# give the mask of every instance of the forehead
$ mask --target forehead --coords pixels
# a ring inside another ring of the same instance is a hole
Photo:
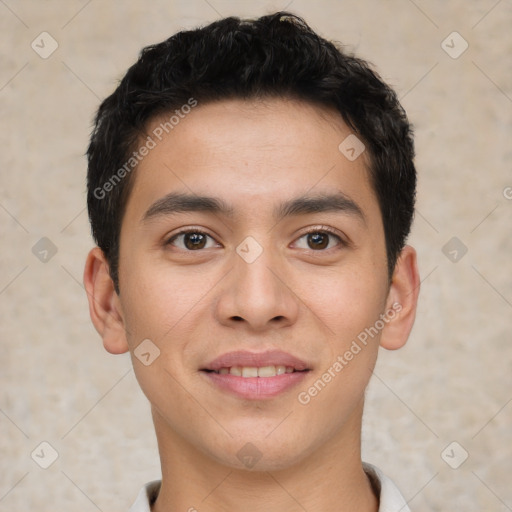
[[[135,208],[139,219],[144,216],[146,208],[165,195],[174,192],[223,198],[234,214],[261,215],[267,210],[275,212],[276,206],[285,198],[341,192],[366,210],[375,210],[376,199],[369,181],[367,167],[369,160],[365,152],[353,160],[348,159],[339,147],[352,133],[338,112],[318,105],[291,99],[272,98],[263,100],[225,100],[198,105],[177,116],[169,112],[148,123],[145,135],[154,141],[153,147],[137,166],[127,210]]]

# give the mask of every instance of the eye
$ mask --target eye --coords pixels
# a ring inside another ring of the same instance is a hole
[[[187,231],[183,231],[171,237],[166,243],[166,245],[172,245],[184,250],[191,251],[214,247],[216,243],[212,237],[206,233],[198,230],[189,230]]]
[[[330,249],[339,245],[344,245],[344,242],[341,237],[324,228],[325,229],[319,230],[311,231],[300,237],[296,243],[297,248],[314,250],[316,251]]]

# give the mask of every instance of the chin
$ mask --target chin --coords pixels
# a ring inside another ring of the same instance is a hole
[[[274,472],[288,469],[298,464],[314,450],[312,444],[309,449],[305,449],[305,440],[298,439],[297,436],[287,435],[288,443],[281,437],[277,436],[273,439],[264,437],[256,439],[255,436],[247,436],[231,439],[223,451],[219,454],[218,445],[209,453],[219,463],[232,469],[254,472]]]

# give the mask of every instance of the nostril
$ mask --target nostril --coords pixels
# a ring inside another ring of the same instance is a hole
[[[236,321],[242,321],[243,319],[242,317],[238,316],[233,316],[232,319]]]

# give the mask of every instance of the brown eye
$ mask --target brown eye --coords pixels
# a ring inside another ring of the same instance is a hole
[[[308,247],[312,249],[324,249],[328,246],[329,242],[329,235],[325,233],[312,233],[307,235],[307,239]]]
[[[184,235],[184,244],[189,250],[202,249],[206,244],[206,235],[199,233],[188,233]]]
[[[205,233],[198,231],[187,231],[179,233],[171,238],[167,243],[167,245],[172,245],[181,249],[189,251],[195,251],[215,246],[214,241],[212,237]]]
[[[301,236],[296,243],[297,248],[319,251],[332,248],[336,246],[342,246],[344,243],[340,236],[325,230],[320,230],[316,231],[312,231]]]

